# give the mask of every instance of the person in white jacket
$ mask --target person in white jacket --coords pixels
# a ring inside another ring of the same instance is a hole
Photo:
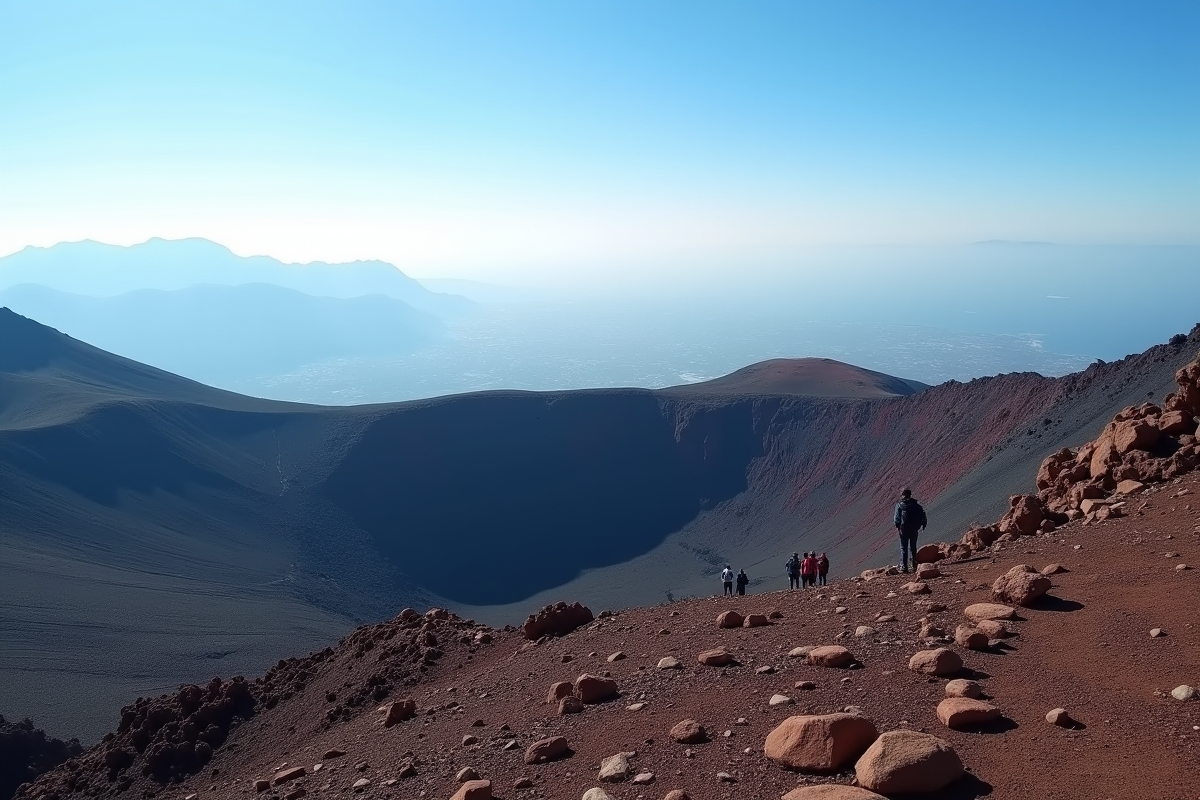
[[[735,575],[730,566],[727,565],[721,574],[724,588],[724,596],[734,596],[733,585]]]

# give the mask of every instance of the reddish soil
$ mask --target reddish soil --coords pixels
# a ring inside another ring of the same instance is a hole
[[[179,784],[159,785],[131,766],[132,783],[121,797],[282,797],[300,787],[308,797],[450,798],[458,769],[469,765],[494,783],[496,796],[515,800],[578,797],[594,785],[601,758],[634,750],[633,770],[657,776],[650,786],[606,785],[612,797],[655,798],[682,787],[694,798],[777,797],[799,784],[851,781],[852,772],[823,777],[799,775],[769,763],[761,753],[765,735],[787,715],[830,712],[854,704],[883,731],[904,727],[932,732],[951,742],[971,772],[937,798],[1140,798],[1195,800],[1200,782],[1200,702],[1179,702],[1168,695],[1177,684],[1200,684],[1200,477],[1195,472],[1139,496],[1129,517],[1089,524],[1072,523],[1051,534],[1001,545],[982,558],[939,565],[945,575],[929,581],[933,594],[915,598],[899,589],[909,576],[837,582],[821,590],[777,592],[730,600],[711,598],[620,612],[560,638],[530,645],[514,630],[494,632],[492,643],[476,644],[466,622],[400,619],[361,629],[319,660],[279,668],[270,693],[279,703],[236,726],[205,769]],[[909,672],[907,658],[927,645],[916,638],[923,602],[945,603],[949,610],[929,616],[952,632],[965,605],[991,599],[990,582],[1016,564],[1042,565],[1061,562],[1071,571],[1053,576],[1054,588],[1035,608],[1021,609],[1016,636],[990,652],[959,650],[968,669],[1006,716],[987,731],[962,732],[945,729],[933,714],[946,681]],[[359,687],[366,672],[388,670],[392,658],[417,685],[391,684],[387,699],[413,697],[419,716],[384,729],[378,701],[351,708],[347,721],[328,722],[334,694]],[[622,696],[562,717],[544,698],[551,683],[585,673],[612,674]],[[116,794],[114,782],[87,767],[96,751],[45,776],[19,798]],[[820,669],[787,657],[796,645],[845,644],[862,664],[860,669]],[[444,653],[422,672],[405,646],[364,648],[367,640],[406,642],[428,624]],[[527,767],[521,756],[531,742],[554,734],[567,737],[573,753],[560,761]],[[718,612],[732,608],[747,612],[779,610],[784,616],[763,628],[723,630],[714,623]],[[666,733],[685,717],[700,721],[712,737],[701,745],[675,744]],[[305,767],[309,775],[257,795],[252,785],[285,764]],[[696,654],[719,645],[734,653],[740,665],[713,669],[696,664]],[[1073,731],[1049,725],[1043,717],[1054,707],[1064,707],[1083,725]],[[657,670],[657,661],[670,654],[684,663],[682,670]],[[774,692],[794,698],[794,706],[768,707]],[[859,624],[876,628],[873,636],[855,637]],[[347,751],[343,757],[322,760],[331,747]],[[815,691],[793,688],[802,679],[816,682]],[[522,776],[533,780],[532,789],[512,788]],[[895,614],[895,622],[874,622],[879,613]],[[718,771],[731,774],[737,783],[718,782]],[[611,663],[605,658],[618,650],[628,657]],[[357,792],[350,787],[361,778],[371,783]],[[398,778],[408,762],[417,774]],[[465,735],[477,736],[479,744],[463,745]],[[502,749],[511,737],[520,747]]]

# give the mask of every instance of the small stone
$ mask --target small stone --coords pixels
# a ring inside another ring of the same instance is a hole
[[[769,706],[775,707],[773,706],[789,705],[793,703],[793,701],[790,697],[780,694],[774,694],[769,701]]]
[[[983,691],[982,685],[973,680],[961,679],[954,679],[947,683],[944,690],[947,697],[964,697],[974,699],[978,699],[982,697]]]
[[[604,782],[620,782],[625,780],[631,772],[631,766],[627,756],[622,752],[602,760],[597,780]]]
[[[855,636],[860,638],[872,636],[876,633],[875,629],[869,626],[864,625],[856,627]]]
[[[478,772],[472,767],[463,767],[456,775],[455,779],[457,783],[463,783],[467,781],[478,780],[480,777]]]
[[[626,708],[628,711],[635,712],[640,711],[647,707],[648,704],[644,702],[636,702],[627,706]]]
[[[463,736],[462,741],[462,746],[469,746],[477,744],[479,740],[476,736],[467,734]]]
[[[769,665],[767,665],[758,668],[755,670],[756,674],[772,674],[776,671],[774,667]]]
[[[739,717],[734,723],[735,725],[740,726],[748,726],[749,724],[748,720],[744,717]]]
[[[817,685],[814,681],[800,681],[795,683],[795,688],[806,691],[809,691],[817,689]]]
[[[534,781],[528,777],[520,777],[514,781],[513,788],[518,790],[523,789],[532,788],[534,785]]]
[[[657,664],[657,669],[664,670],[679,669],[683,668],[681,663],[678,659],[668,656],[659,660]]]
[[[654,773],[650,772],[643,772],[633,776],[632,783],[636,785],[647,785],[653,783],[655,779]]]
[[[626,653],[619,651],[607,656],[607,661],[611,663],[614,662],[626,659]]]
[[[582,800],[613,800],[612,796],[602,789],[597,786],[586,791],[582,796]]]
[[[815,646],[804,646],[793,648],[788,654],[790,658],[806,658],[812,650],[816,649]]]
[[[569,744],[567,738],[560,736],[555,736],[536,741],[527,748],[524,758],[526,764],[535,764],[554,760],[561,757],[569,751]],[[516,744],[514,739],[511,744]]]
[[[1051,724],[1061,727],[1071,727],[1075,725],[1075,722],[1064,708],[1055,708],[1046,714],[1046,721]]]
[[[670,738],[675,742],[687,744],[694,744],[704,742],[707,738],[704,727],[694,720],[690,719],[685,719],[673,726],[669,733]]]
[[[326,751],[323,756],[323,760],[328,760],[340,757],[346,755],[345,751],[335,748]]]
[[[1182,563],[1175,567],[1176,571],[1184,571],[1192,569],[1189,565]]]
[[[1150,638],[1159,638],[1165,636],[1165,632],[1160,628],[1154,628],[1150,630]]]
[[[732,775],[726,772],[718,772],[716,777],[719,781],[723,782],[732,783],[736,783],[737,779]]]
[[[585,711],[585,704],[577,697],[570,695],[563,698],[559,701],[558,711],[559,715],[563,715],[581,713]]]
[[[261,792],[270,789],[270,781],[263,779],[259,779],[254,782],[254,787],[256,792]]]
[[[371,780],[364,778],[360,778],[353,783],[351,788],[357,791],[365,789],[367,786],[371,785]]]
[[[1192,701],[1200,699],[1200,689],[1189,685],[1184,684],[1179,686],[1172,690],[1171,695],[1174,699],[1181,701]]]
[[[848,608],[844,606],[839,606],[834,609],[834,614],[844,614],[848,612]]]
[[[679,789],[669,791],[664,797],[663,800],[692,800],[690,796],[686,791]]]

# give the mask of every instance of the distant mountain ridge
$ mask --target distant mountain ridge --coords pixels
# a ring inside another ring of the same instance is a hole
[[[284,372],[327,359],[406,354],[443,337],[446,326],[437,315],[418,310],[402,300],[379,294],[344,298],[311,295],[272,284],[250,283],[235,286],[202,284],[174,290],[143,289],[109,297],[95,297],[67,293],[28,283],[0,290],[0,303],[112,352],[202,381],[220,383],[237,378]]]
[[[394,266],[383,261],[359,261],[341,264],[318,262],[290,265],[268,256],[238,256],[222,245],[200,238],[173,240],[155,238],[127,247],[90,241],[62,243],[46,248],[30,246],[0,259],[0,289],[23,284],[37,284],[63,292],[95,296],[109,296],[147,289],[170,291],[184,289],[200,284],[238,285],[264,282],[316,296],[346,298],[368,295],[382,295],[399,299],[420,310],[441,315],[465,313],[475,306],[471,301],[455,295],[432,292]]]
[[[6,310],[0,314],[0,505],[6,511],[0,573],[8,617],[0,633],[0,709],[34,717],[53,733],[93,737],[105,729],[114,709],[130,697],[219,673],[258,672],[282,653],[322,646],[360,620],[381,619],[403,606],[443,605],[491,622],[515,621],[547,601],[567,597],[601,607],[623,607],[712,592],[720,566],[746,567],[759,589],[782,584],[781,564],[793,549],[828,550],[837,574],[893,556],[890,508],[899,486],[912,485],[930,512],[934,535],[962,532],[971,520],[998,517],[1007,495],[1023,489],[1045,454],[1088,438],[1113,411],[1173,384],[1174,369],[1194,355],[1200,335],[1061,379],[1021,373],[937,386],[903,396],[869,397],[746,392],[742,379],[696,388],[477,393],[396,404],[326,408],[260,400],[217,390],[95,349]],[[804,373],[804,362],[774,364],[786,376]]]

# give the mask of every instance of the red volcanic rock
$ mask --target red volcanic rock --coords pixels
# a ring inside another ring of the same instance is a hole
[[[946,741],[931,735],[909,730],[897,730],[884,733],[872,744],[855,765],[855,775],[860,787],[889,795],[913,795],[937,792],[965,775],[965,769],[953,747]]]
[[[571,682],[561,681],[552,684],[548,692],[546,702],[552,704],[557,703],[565,697],[572,694],[574,687]]]
[[[718,615],[717,620],[717,624],[719,628],[737,628],[742,626],[744,620],[743,616],[736,611],[732,610],[727,610]]]
[[[539,740],[530,745],[525,752],[524,759],[526,764],[535,764],[560,758],[568,752],[569,746],[568,740],[562,736],[556,736]]]
[[[1194,416],[1182,411],[1169,411],[1163,413],[1158,422],[1158,428],[1163,435],[1178,436],[1192,434],[1197,430],[1197,424]]]
[[[937,562],[946,557],[943,553],[942,544],[928,544],[919,548],[916,557],[917,564],[932,564]]]
[[[982,650],[987,648],[989,643],[989,636],[980,630],[967,625],[959,625],[956,629],[954,639],[959,646],[975,650]]]
[[[1037,533],[1041,524],[1045,518],[1042,502],[1036,496],[1028,495],[1018,495],[1010,499],[1010,510],[1012,522],[1021,535],[1031,536]]]
[[[536,615],[530,615],[522,626],[522,632],[526,639],[535,641],[544,636],[562,636],[594,620],[591,610],[577,602],[570,605],[562,602],[542,608]]]
[[[732,655],[721,647],[715,649],[703,652],[698,655],[698,662],[703,665],[708,666],[725,666],[734,663],[734,659]]]
[[[1048,577],[1042,575],[1033,568],[1027,565],[1020,565],[1012,568],[1004,575],[996,579],[993,585],[993,594],[997,599],[1023,606],[1027,606],[1046,593],[1051,588],[1052,583]]]
[[[276,786],[286,783],[306,775],[305,767],[298,766],[279,771],[273,777],[271,783]]]
[[[582,713],[585,709],[584,701],[572,695],[568,695],[560,700],[558,706],[558,711],[559,715]]]
[[[794,716],[785,720],[768,734],[764,746],[764,753],[768,759],[790,769],[808,772],[834,772],[849,764],[866,750],[879,734],[870,720],[856,714],[839,713],[816,716]]]
[[[810,651],[807,657],[809,665],[831,668],[842,668],[847,667],[854,662],[854,657],[851,652],[844,647],[836,645],[818,646]]]
[[[690,719],[686,719],[681,721],[672,727],[669,733],[670,738],[676,742],[686,744],[694,744],[701,743],[707,740],[707,735],[703,726],[695,720]]]
[[[985,701],[966,697],[948,697],[940,702],[936,711],[939,721],[947,727],[955,729],[976,726],[997,720],[1001,715],[999,708]]]
[[[743,627],[749,628],[766,626],[770,624],[766,615],[760,614],[748,614],[743,622]]]
[[[587,674],[578,676],[574,684],[574,693],[583,703],[590,704],[602,702],[616,696],[618,691],[616,681]]]
[[[416,713],[416,705],[414,700],[410,699],[395,700],[389,704],[384,722],[385,727],[390,727],[398,723],[415,717]]]
[[[984,620],[1012,620],[1016,618],[1016,611],[1011,606],[994,603],[977,603],[966,607],[963,612],[964,616],[970,621],[978,624]]]
[[[820,784],[809,786],[801,786],[783,795],[781,800],[887,800],[882,796],[858,787],[841,784]]]
[[[995,620],[982,620],[976,624],[975,629],[989,639],[1001,639],[1008,638],[1013,635],[1011,630],[1003,623]]]
[[[1120,456],[1135,450],[1148,451],[1159,441],[1160,431],[1156,426],[1140,420],[1132,420],[1118,424],[1113,433],[1113,446]]]
[[[492,782],[489,780],[470,780],[463,783],[450,800],[491,800],[492,796]]]
[[[920,651],[911,657],[908,666],[910,670],[926,674],[940,676],[952,675],[958,673],[963,667],[962,659],[953,651],[947,648],[938,648],[933,650]]]

